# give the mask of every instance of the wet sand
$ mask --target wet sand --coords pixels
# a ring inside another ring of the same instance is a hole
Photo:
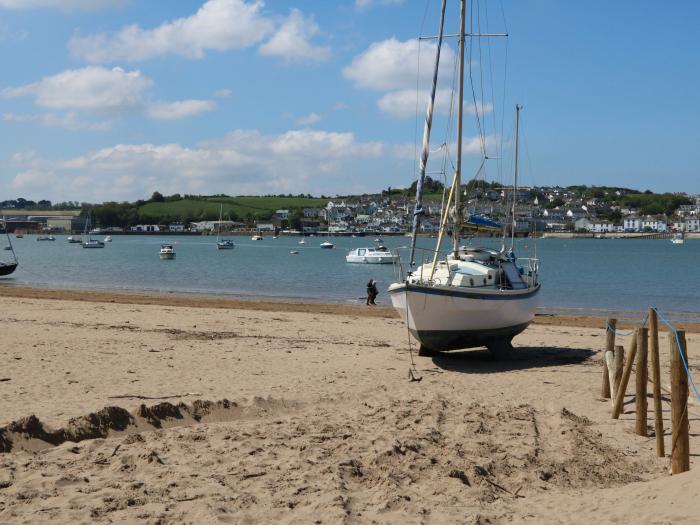
[[[634,436],[634,400],[630,397],[619,422],[610,419],[610,402],[599,399],[604,319],[544,317],[515,340],[519,356],[510,362],[494,362],[485,350],[454,352],[430,358],[413,356],[420,381],[407,380],[411,358],[406,329],[390,309],[201,297],[0,288],[0,363],[0,523],[70,522],[223,523],[365,523],[369,522],[434,523],[577,523],[582,522],[695,523],[700,478],[691,457],[691,473],[669,478],[668,459],[655,459],[653,439]],[[687,335],[691,364],[700,345],[700,334]],[[700,439],[691,430],[691,453],[700,450]],[[661,362],[668,363],[668,348],[663,337]],[[690,404],[692,427],[700,409]]]

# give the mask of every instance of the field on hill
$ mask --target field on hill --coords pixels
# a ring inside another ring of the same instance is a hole
[[[309,207],[324,207],[330,199],[295,197],[267,197],[245,196],[243,197],[214,197],[190,198],[167,202],[150,202],[139,207],[139,216],[144,222],[169,221],[197,219],[207,220],[218,218],[220,207],[223,203],[223,214],[225,219],[229,217],[233,220],[250,218],[261,219],[269,218],[277,209],[289,209]]]

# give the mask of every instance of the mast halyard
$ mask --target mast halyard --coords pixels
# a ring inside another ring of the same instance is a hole
[[[516,103],[516,116],[515,139],[515,148],[514,171],[513,197],[511,213],[511,245],[510,249],[512,253],[514,249],[514,244],[516,221],[515,213],[516,203],[516,198],[518,183],[519,161],[519,122],[521,106]]]
[[[424,128],[421,157],[419,168],[419,175],[416,188],[416,200],[413,217],[413,222],[411,246],[409,262],[409,274],[414,266],[414,259],[417,235],[421,216],[424,212],[422,205],[423,191],[423,185],[429,152],[429,143],[431,130],[439,67],[440,56],[444,30],[444,23],[446,6],[447,0],[442,0],[440,25],[431,91],[426,116]]]
[[[461,178],[462,156],[463,105],[464,75],[465,39],[466,0],[460,0],[459,58],[458,110],[457,148],[456,161],[456,170],[454,184],[455,208],[455,213],[453,231],[453,246],[454,256],[458,257],[462,219]]]

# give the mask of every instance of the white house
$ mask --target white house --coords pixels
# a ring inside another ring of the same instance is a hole
[[[637,232],[641,231],[642,227],[642,220],[638,217],[626,217],[623,222],[624,232]]]
[[[691,232],[696,232],[700,231],[700,218],[691,218],[686,221],[686,231]]]
[[[646,217],[642,222],[642,230],[648,229],[655,232],[667,232],[667,225],[666,221],[650,217]]]
[[[129,229],[134,232],[160,232],[160,229],[158,225],[138,225],[130,227],[132,228]]]
[[[181,223],[173,223],[169,225],[169,230],[173,232],[183,232],[185,229],[185,225]]]
[[[283,220],[288,220],[289,216],[289,210],[284,209],[276,210],[276,211],[274,215],[279,218]]]
[[[616,231],[616,227],[612,222],[606,221],[596,221],[592,223],[592,231],[595,233],[608,233]]]

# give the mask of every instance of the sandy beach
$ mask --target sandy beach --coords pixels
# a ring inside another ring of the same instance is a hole
[[[543,317],[515,340],[519,357],[509,362],[495,362],[484,349],[455,352],[430,358],[413,356],[420,381],[407,380],[411,358],[406,328],[390,309],[334,305],[261,302],[201,297],[137,295],[0,288],[0,523],[84,523],[95,522],[188,523],[591,523],[697,523],[700,472],[692,457],[700,448],[700,437],[692,428],[700,413],[699,405],[689,405],[691,428],[691,472],[669,477],[669,458],[656,459],[653,439],[634,435],[634,402],[631,396],[619,421],[610,420],[610,402],[599,398],[605,332],[603,319]],[[689,326],[688,347],[692,365],[700,343],[697,327]],[[668,383],[668,344],[662,333],[662,378]],[[670,451],[670,408],[666,399],[666,449]]]

